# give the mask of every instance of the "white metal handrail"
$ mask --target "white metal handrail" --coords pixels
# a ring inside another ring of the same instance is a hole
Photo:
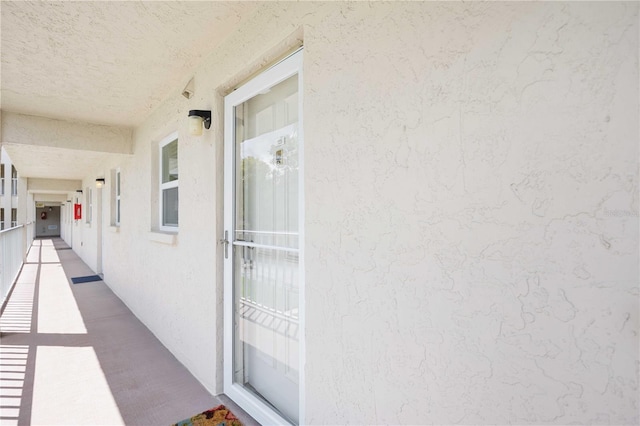
[[[35,222],[31,222],[0,231],[0,287],[1,305],[3,307],[25,260],[27,252],[34,238],[34,229]]]

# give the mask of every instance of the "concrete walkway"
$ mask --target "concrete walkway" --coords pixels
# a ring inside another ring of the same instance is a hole
[[[257,424],[227,398],[211,396],[204,388],[127,308],[102,281],[72,285],[70,277],[94,275],[87,265],[59,239],[41,239],[34,242],[14,290],[0,318],[0,425],[169,425],[220,404],[225,404],[247,425]]]

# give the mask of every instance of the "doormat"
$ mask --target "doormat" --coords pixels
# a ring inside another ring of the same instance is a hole
[[[174,424],[171,426],[242,426],[242,423],[236,418],[234,414],[223,405],[221,405]]]
[[[77,277],[71,278],[72,283],[75,284],[91,282],[96,281],[102,281],[101,277],[97,275],[93,275],[89,276]]]

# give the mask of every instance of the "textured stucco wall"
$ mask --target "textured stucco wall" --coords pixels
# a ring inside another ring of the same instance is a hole
[[[305,114],[307,221],[307,421],[320,424],[441,423],[600,423],[627,424],[638,423],[638,5],[629,3],[463,4],[413,3],[344,5],[305,31]]]
[[[75,180],[29,178],[27,181],[27,190],[31,192],[40,192],[45,193],[53,191],[57,192],[60,191],[67,191],[72,194],[76,190],[81,188],[81,181]]]
[[[28,115],[5,112],[1,115],[2,123],[2,139],[5,144],[23,144],[70,149],[77,149],[115,153],[129,154],[131,149],[131,130],[127,128],[101,125],[79,122],[66,121]]]
[[[12,185],[11,181],[12,165],[11,160],[3,147],[0,152],[0,159],[4,166],[4,186],[4,195],[0,195],[0,208],[5,209],[5,229],[9,228],[11,224],[11,207],[17,208],[17,205],[12,205],[16,198],[11,196]]]
[[[98,249],[97,244],[98,238],[97,233],[98,229],[97,214],[97,199],[98,193],[95,184],[95,178],[89,178],[82,181],[82,193],[76,193],[76,197],[82,206],[82,218],[79,220],[74,220],[73,239],[73,247],[81,258],[92,270],[97,272],[97,253]],[[87,223],[90,208],[87,201],[87,196],[89,189],[91,198],[91,221]]]
[[[5,167],[4,182],[4,195],[0,196],[0,208],[5,210],[5,230],[11,226],[11,212],[12,208],[17,208],[17,224],[24,224],[32,221],[28,214],[28,206],[27,179],[21,176],[19,170],[17,170],[18,174],[17,187],[17,196],[12,195],[12,165],[14,165],[3,146],[0,154],[0,158]]]
[[[104,279],[112,289],[193,374],[213,394],[222,393],[222,253],[217,242],[222,234],[223,151],[222,92],[235,80],[244,78],[267,60],[272,59],[295,44],[304,9],[289,10],[283,5],[275,8],[281,16],[263,16],[263,28],[271,37],[260,39],[255,36],[258,30],[250,24],[212,53],[194,73],[195,95],[190,101],[180,95],[183,87],[174,87],[174,94],[152,113],[147,121],[133,132],[133,157],[120,160],[106,160],[95,168],[93,174],[109,176],[108,171],[120,167],[122,175],[122,222],[119,228],[107,227],[104,236]],[[163,138],[178,130],[180,171],[179,180],[179,231],[175,236],[157,231],[157,146]],[[187,119],[189,109],[213,109],[213,127],[200,137],[188,136]],[[107,224],[110,207],[105,198],[105,219]],[[110,193],[111,182],[107,182],[106,194]],[[237,54],[243,44],[242,55]]]
[[[196,94],[190,101],[179,96],[180,87],[134,133],[134,156],[96,166],[96,175],[121,166],[123,183],[123,220],[118,231],[105,232],[105,280],[133,311],[212,392],[221,392],[221,253],[215,241],[221,236],[222,135],[221,120],[222,92],[266,60],[277,46],[284,46],[304,31],[304,58],[306,315],[305,424],[638,423],[638,3],[321,3],[266,3],[194,71]],[[152,152],[160,138],[179,130],[180,186],[180,231],[175,241],[152,233]],[[213,107],[214,127],[198,139],[186,135],[186,111]]]

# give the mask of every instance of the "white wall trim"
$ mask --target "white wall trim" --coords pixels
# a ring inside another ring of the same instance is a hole
[[[171,245],[177,245],[177,236],[176,234],[157,232],[152,231],[148,233],[149,242],[150,241],[162,244]]]

